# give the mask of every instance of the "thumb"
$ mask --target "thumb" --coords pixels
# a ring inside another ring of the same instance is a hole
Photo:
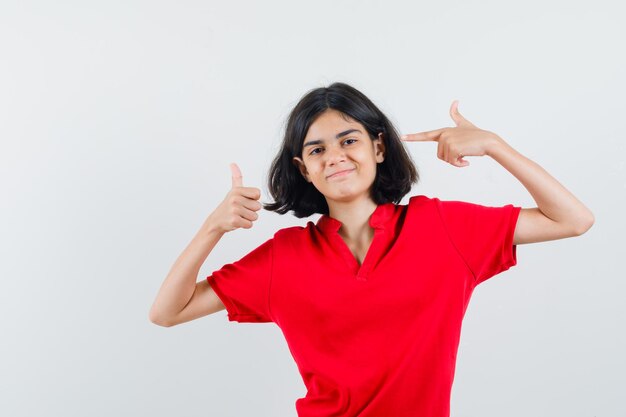
[[[236,163],[231,163],[230,166],[232,177],[232,187],[239,187],[243,186],[242,175],[242,174],[239,168]]]
[[[463,119],[458,110],[458,106],[459,100],[454,100],[450,108],[450,115],[453,120],[457,126],[461,125],[463,121]]]
[[[461,114],[459,110],[458,109],[459,104],[459,100],[454,100],[450,108],[450,114],[451,118],[452,118],[457,126],[457,127],[462,126],[468,126],[475,127],[472,123],[463,116]]]

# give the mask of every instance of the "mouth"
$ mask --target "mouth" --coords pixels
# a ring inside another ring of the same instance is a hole
[[[348,175],[352,172],[354,171],[354,167],[353,169],[343,170],[335,173],[327,177],[327,179],[331,179],[341,177]]]

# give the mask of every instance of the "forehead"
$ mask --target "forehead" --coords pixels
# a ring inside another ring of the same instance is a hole
[[[304,139],[330,139],[334,138],[335,134],[350,128],[355,128],[363,132],[365,131],[361,123],[338,111],[333,109],[328,109],[319,115],[310,126]]]

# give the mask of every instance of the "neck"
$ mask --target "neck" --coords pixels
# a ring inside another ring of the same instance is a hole
[[[360,199],[348,202],[332,201],[328,201],[329,211],[329,216],[341,222],[342,226],[339,230],[339,234],[346,239],[353,241],[366,240],[373,235],[373,230],[369,224],[370,217],[377,207],[376,203],[368,196]]]

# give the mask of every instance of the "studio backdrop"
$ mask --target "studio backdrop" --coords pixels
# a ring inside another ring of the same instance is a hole
[[[0,10],[0,416],[296,416],[295,401],[307,391],[279,327],[274,323],[257,324],[229,322],[226,310],[173,327],[156,326],[147,314],[173,263],[231,188],[230,162],[240,166],[244,185],[261,189],[261,202],[271,202],[266,181],[270,165],[280,145],[289,111],[308,90],[342,81],[362,91],[386,114],[401,134],[454,126],[448,110],[455,99],[462,114],[482,129],[495,132],[517,151],[539,164],[593,211],[596,223],[586,234],[573,238],[517,246],[517,265],[477,287],[464,317],[451,402],[451,416],[613,417],[626,415],[623,399],[626,369],[624,246],[626,193],[624,118],[625,104],[624,9],[620,1],[546,1],[514,2],[470,1],[416,2],[397,1],[237,2],[199,1],[3,1]],[[455,167],[439,159],[435,142],[404,143],[420,172],[420,180],[400,204],[417,195],[495,206],[537,206],[520,182],[491,157],[468,157],[469,167]],[[200,269],[198,281],[250,252],[282,228],[318,221],[318,214],[304,219],[262,210],[253,227],[225,234]]]

